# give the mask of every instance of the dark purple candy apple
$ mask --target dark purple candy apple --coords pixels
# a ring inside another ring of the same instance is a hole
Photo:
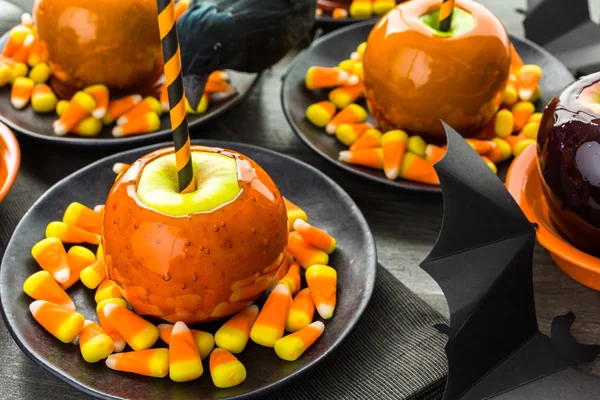
[[[578,249],[596,256],[600,256],[600,72],[581,78],[569,85],[547,105],[542,118],[538,138],[538,164],[545,196],[549,206],[552,223],[561,235]]]

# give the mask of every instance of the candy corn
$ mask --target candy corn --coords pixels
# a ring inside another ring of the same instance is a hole
[[[528,122],[535,122],[539,124],[541,121],[543,115],[541,112],[537,112],[533,114],[532,114],[529,119]]]
[[[373,13],[373,5],[372,0],[352,0],[349,11],[351,16],[360,18],[361,17],[370,17]]]
[[[512,155],[512,151],[510,145],[504,140],[500,138],[495,138],[491,140],[497,145],[494,149],[489,152],[485,154],[485,157],[495,164],[499,163],[508,159]]]
[[[296,220],[293,225],[294,229],[305,242],[329,254],[330,254],[336,249],[336,240],[332,236],[302,220]]]
[[[118,175],[125,171],[129,166],[128,164],[122,163],[115,163],[112,169],[114,173]]]
[[[496,145],[494,142],[486,140],[468,139],[466,139],[467,143],[479,154],[485,154],[489,152],[494,149]]]
[[[13,57],[22,46],[27,38],[31,35],[31,28],[21,25],[16,25],[9,33],[8,39],[3,50],[2,55],[9,57]]]
[[[104,279],[106,279],[106,265],[104,259],[99,259],[92,264],[88,266],[81,270],[80,275],[80,279],[83,284],[89,289],[93,289],[97,288]]]
[[[494,174],[497,174],[497,168],[496,166],[490,159],[483,155],[481,155],[482,160],[485,162],[488,167],[492,170]]]
[[[49,78],[51,74],[51,68],[45,63],[40,63],[33,67],[29,73],[29,77],[36,83],[46,83]]]
[[[77,135],[89,137],[96,136],[101,132],[103,125],[102,121],[92,116],[85,118],[76,125],[70,132],[77,134]]]
[[[48,271],[43,270],[33,274],[24,282],[23,289],[25,293],[36,300],[44,300],[64,307],[71,310],[75,310],[75,305],[69,296],[50,274]]]
[[[72,129],[82,120],[90,114],[96,107],[96,103],[93,97],[82,91],[78,91],[70,101],[68,106],[58,120],[53,123],[54,133],[60,136],[64,135]]]
[[[125,348],[126,344],[125,340],[109,322],[106,318],[103,310],[106,305],[112,304],[118,307],[127,308],[127,303],[124,299],[116,298],[105,300],[97,304],[96,309],[99,324],[108,336],[110,337],[114,344],[114,352],[121,352]]]
[[[211,353],[209,365],[212,380],[215,386],[219,388],[228,388],[241,384],[246,378],[246,372],[245,368],[241,362],[227,350],[219,348],[217,348]]]
[[[364,90],[364,86],[362,83],[358,83],[354,85],[345,86],[341,86],[333,90],[329,94],[329,99],[336,107],[341,109],[353,103],[360,97]]]
[[[116,100],[110,101],[108,106],[107,111],[103,119],[103,124],[108,125],[129,111],[136,105],[142,101],[142,96],[135,94],[125,97]]]
[[[267,347],[273,347],[274,343],[283,336],[284,329],[287,316],[291,307],[292,299],[291,294],[286,285],[278,284],[271,292],[257,318],[250,332],[250,336],[253,341],[258,344]]]
[[[187,113],[195,115],[204,113],[207,111],[210,104],[210,94],[205,92],[202,96],[198,105],[196,109],[191,108],[191,106],[188,101],[187,98],[185,100]]]
[[[139,115],[137,119],[129,120],[126,122],[113,128],[112,132],[113,136],[117,137],[126,136],[137,134],[147,133],[157,131],[160,127],[160,119],[157,113],[153,112],[149,112],[145,114],[140,116]]]
[[[25,38],[21,46],[12,57],[13,60],[20,63],[26,63],[33,48],[36,42],[36,37],[32,34],[28,34]]]
[[[168,85],[164,84],[163,83],[159,97],[159,101],[160,101],[163,112],[168,112],[170,108],[168,97]]]
[[[291,227],[294,223],[296,219],[300,219],[304,221],[308,221],[308,217],[305,211],[292,202],[288,198],[283,197],[284,202],[287,212],[288,221]]]
[[[99,84],[85,88],[84,91],[93,97],[96,103],[96,107],[92,112],[92,116],[98,119],[102,119],[106,114],[109,102],[109,89],[105,85]]]
[[[109,279],[105,279],[98,287],[95,294],[95,299],[96,303],[100,303],[104,300],[112,298],[121,298],[123,297],[119,288],[117,284],[113,281]]]
[[[383,150],[380,148],[363,148],[363,149],[343,151],[340,152],[338,157],[340,161],[352,164],[365,166],[370,168],[379,169],[383,169]],[[361,136],[364,137],[365,135]]]
[[[318,339],[324,330],[324,324],[320,321],[316,321],[301,329],[278,340],[277,341],[274,346],[276,354],[281,358],[288,361],[295,361]]]
[[[36,300],[30,304],[29,308],[31,313],[35,320],[39,323],[50,333],[64,343],[70,343],[78,336],[82,329],[84,324],[84,319],[83,315],[65,307],[42,300]]]
[[[0,63],[0,87],[4,86],[11,81],[12,77],[12,70],[11,66],[4,64]]]
[[[208,79],[204,89],[205,93],[209,94],[210,93],[226,93],[231,91],[231,86],[229,82],[225,80],[212,80]]]
[[[172,330],[169,347],[169,375],[171,379],[176,382],[185,382],[197,379],[202,375],[203,371],[202,362],[192,335],[186,324],[182,322],[176,322]]]
[[[420,157],[424,157],[425,155],[426,142],[419,136],[411,136],[408,140],[407,146],[407,150],[419,156]]]
[[[317,103],[316,103],[309,106],[306,111],[306,118],[312,123],[316,126],[322,128],[326,126],[330,122],[336,111],[335,105],[328,101],[322,101]]]
[[[81,353],[85,361],[89,363],[95,363],[103,359],[106,359],[114,350],[114,344],[111,339],[98,324],[90,320],[86,320],[83,328],[79,336],[79,344]]]
[[[140,375],[159,378],[163,378],[167,376],[169,372],[169,350],[164,348],[159,348],[140,351],[135,351],[110,355],[106,360],[106,365],[111,369],[118,371],[134,373]]]
[[[19,77],[15,79],[12,87],[10,99],[12,106],[16,109],[22,109],[27,106],[30,100],[34,86],[34,82],[29,78],[23,77]]]
[[[432,163],[410,152],[405,154],[399,176],[404,179],[430,184],[435,185],[439,185],[439,179]]]
[[[63,216],[62,221],[67,224],[79,227],[88,231],[95,233],[100,234],[102,230],[102,214],[95,211],[78,202],[72,202],[66,209]]]
[[[514,46],[511,42],[510,49],[511,61],[510,68],[511,74],[515,73],[524,65],[523,61],[519,55],[514,47]]]
[[[532,102],[524,101],[518,101],[511,109],[514,119],[513,131],[518,132],[522,130],[524,126],[528,121],[531,116],[535,111],[535,107]]]
[[[523,138],[525,139],[519,141],[514,145],[513,150],[513,155],[516,157],[520,155],[526,148],[535,143],[536,143],[536,140],[527,138]]]
[[[521,100],[527,101],[531,100],[534,94],[542,75],[542,69],[537,65],[531,64],[521,66],[517,75],[518,83],[518,93]]]
[[[215,337],[211,334],[203,331],[191,329],[191,332],[195,343],[201,358],[204,359],[209,356],[214,347],[215,343]],[[173,328],[173,324],[161,324],[156,327],[159,329],[160,338],[167,344],[170,344],[170,340]]]
[[[141,317],[125,308],[119,307],[113,304],[106,304],[103,309],[104,315],[109,324],[117,331],[134,350],[144,350],[153,346],[159,338],[159,329]]]
[[[344,108],[337,114],[336,114],[326,126],[325,129],[327,133],[333,135],[341,124],[352,124],[365,122],[367,118],[367,113],[364,108],[354,103],[349,105]]]
[[[373,128],[372,124],[364,123],[360,123],[358,124],[343,124],[339,125],[336,131],[336,136],[338,140],[347,146],[351,146],[362,134],[368,130]]]
[[[396,7],[396,1],[394,0],[374,0],[373,5],[373,13],[376,15],[382,15],[386,13],[395,7]]]
[[[345,84],[350,85],[358,83],[357,79],[351,77],[347,72],[336,67],[331,67],[311,66],[306,73],[305,82],[306,88],[310,90],[333,87],[343,85]]]
[[[539,127],[539,123],[537,122],[529,122],[522,128],[521,133],[525,138],[537,140],[537,138]]]
[[[504,92],[502,105],[503,104],[505,106],[510,107],[516,103],[519,99],[518,95],[518,91],[514,85],[507,85]]]
[[[296,232],[290,232],[288,239],[288,251],[298,262],[302,267],[307,268],[315,264],[327,264],[329,260],[329,257],[327,253],[311,245],[307,242]]]
[[[351,73],[353,72],[355,60],[349,59],[345,59],[347,60],[343,60],[338,64],[338,68],[339,68],[349,73]]]
[[[429,143],[426,147],[425,154],[425,159],[433,164],[437,163],[440,160],[444,157],[446,150],[446,149],[441,147],[430,144]]]
[[[159,101],[155,97],[148,96],[143,100],[117,119],[117,124],[120,125],[139,120],[140,117],[152,112],[156,113],[159,117],[162,113],[162,107]]]
[[[514,123],[514,119],[513,115],[511,111],[507,109],[502,109],[497,112],[494,118],[494,131],[497,136],[502,138],[512,134],[513,130]]]
[[[69,279],[65,282],[60,284],[63,289],[67,289],[80,280],[80,274],[81,270],[95,262],[96,258],[92,251],[82,246],[72,246],[67,253],[67,258],[70,271]]]
[[[353,66],[353,68],[352,72],[357,79],[357,82],[361,82],[364,81],[364,69],[363,62],[359,61],[356,61]]]
[[[256,305],[251,305],[234,316],[223,325],[217,331],[215,335],[215,342],[218,347],[225,349],[235,354],[241,353],[244,349],[248,341],[251,329],[258,315],[259,310]]]
[[[10,81],[13,85],[17,78],[23,77],[27,77],[28,72],[29,70],[27,65],[23,63],[15,63],[11,68],[12,73]]]
[[[56,107],[58,101],[56,96],[49,86],[43,83],[37,83],[33,88],[31,95],[31,104],[34,110],[38,113],[45,113],[54,111]]]
[[[350,151],[353,151],[362,149],[373,148],[377,148],[382,146],[382,133],[378,130],[373,128],[365,131],[350,147]]]
[[[36,41],[31,50],[27,59],[27,63],[30,67],[34,67],[40,63],[47,61],[48,57],[47,48],[46,50],[45,44],[37,40]]]
[[[530,102],[534,103],[538,101],[540,99],[541,95],[541,87],[538,85],[537,85],[532,96],[529,100]]]
[[[55,221],[48,224],[46,228],[46,237],[56,237],[65,243],[87,243],[97,245],[100,243],[101,237],[99,234],[87,231],[79,227],[59,221]]]
[[[68,106],[69,102],[66,100],[59,100],[56,106],[56,112],[59,117],[62,115]]]
[[[218,70],[211,73],[208,78],[208,81],[230,81],[230,77],[228,73],[222,70]]]
[[[301,284],[300,271],[300,266],[297,262],[292,262],[287,272],[284,276],[278,283],[281,284],[285,284],[294,296],[300,289]],[[305,224],[307,223],[301,220],[296,220]]]
[[[294,299],[286,321],[285,330],[289,332],[295,332],[309,325],[313,319],[315,309],[315,305],[309,288],[305,288],[298,293]]]
[[[58,238],[46,238],[35,244],[31,251],[33,258],[37,261],[41,268],[49,272],[57,282],[64,283],[68,281],[70,277],[70,271],[66,252],[62,243]]]
[[[335,8],[332,13],[332,17],[335,19],[342,19],[347,17],[348,16],[348,12],[346,9],[342,8]]]
[[[310,289],[311,294],[317,310],[320,316],[324,319],[328,319],[332,317],[336,302],[337,272],[331,267],[324,265],[314,265],[306,270],[305,278]]]
[[[407,143],[411,144],[407,134],[401,130],[394,130],[387,132],[383,135],[381,140],[383,153],[383,167],[386,177],[393,180],[398,177],[404,154],[407,148]]]

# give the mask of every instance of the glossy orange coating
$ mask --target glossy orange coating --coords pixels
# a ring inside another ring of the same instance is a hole
[[[12,131],[4,124],[0,123],[0,202],[7,195],[15,180],[19,170],[21,157],[20,148],[17,140]]]
[[[550,252],[553,259],[563,272],[579,283],[596,290],[600,291],[600,259],[578,249],[561,236],[553,222],[551,216],[552,212],[543,193],[543,188],[538,169],[536,146],[529,146],[512,163],[506,178],[506,187],[523,211],[529,221],[537,224],[536,233],[537,241]]]
[[[198,323],[228,316],[246,307],[269,287],[286,257],[287,235],[287,213],[282,197],[273,181],[261,167],[249,158],[233,151],[192,145],[192,151],[216,152],[236,159],[240,192],[236,198],[213,210],[180,217],[166,215],[150,208],[138,199],[136,185],[145,165],[162,156],[173,153],[172,147],[162,149],[144,156],[131,165],[116,181],[107,198],[105,210],[103,246],[109,277],[121,287],[124,296],[138,314],[150,315],[172,322]],[[260,290],[249,290],[257,286]]]
[[[402,3],[383,17],[370,33],[364,58],[364,80],[367,102],[380,130],[402,129],[412,134],[418,134],[431,141],[444,142],[445,138],[440,118],[466,137],[474,136],[493,116],[500,106],[510,67],[510,42],[505,28],[493,13],[481,5],[469,0],[456,0],[456,6],[470,13],[475,18],[475,26],[470,31],[447,38],[437,36],[418,18],[440,8],[441,0],[421,0]]]
[[[79,89],[96,84],[105,84],[111,89],[123,89],[150,84],[162,73],[162,54],[157,17],[157,6],[155,0],[38,0],[35,5],[34,16],[40,40],[44,43],[48,51],[50,64],[54,70],[53,89],[60,93],[69,91],[64,87],[72,87]]]

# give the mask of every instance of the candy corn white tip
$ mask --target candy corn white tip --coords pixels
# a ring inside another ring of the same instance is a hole
[[[184,332],[189,330],[189,329],[184,322],[178,321],[173,325],[172,334],[172,335],[176,335]]]
[[[30,35],[27,35],[23,43],[23,46],[30,46],[34,41],[35,40],[35,36],[32,34],[28,34]]]
[[[320,304],[316,307],[320,316],[325,319],[328,319],[332,317],[334,310],[334,306],[333,306],[326,304]]]
[[[120,126],[116,126],[112,131],[112,135],[115,137],[120,137],[124,136],[122,128]]]
[[[15,109],[23,109],[28,103],[26,100],[18,98],[14,98],[10,100],[12,105]]]
[[[163,324],[161,324],[157,325],[157,327],[161,333],[169,329],[172,329],[170,328],[174,326],[173,325],[165,323]]]
[[[322,332],[324,331],[325,325],[320,321],[315,321],[308,325],[309,326],[313,328],[317,329]]]
[[[43,305],[47,303],[46,301],[42,300],[37,300],[33,302],[32,302],[29,307],[31,314],[35,316]]]
[[[70,270],[67,268],[63,268],[54,272],[53,276],[56,281],[60,283],[65,283],[69,280],[70,276]]]
[[[126,347],[126,343],[124,339],[118,339],[110,338],[113,340],[114,348],[114,352],[118,353],[122,352],[125,348]]]
[[[59,136],[63,136],[66,135],[67,131],[67,130],[63,123],[59,121],[55,121],[53,124],[53,129],[55,134]]]
[[[89,320],[85,320],[84,325],[83,324],[84,328],[89,326],[90,325],[96,323],[93,321]]]
[[[273,290],[272,292],[275,293],[285,294],[286,295],[290,293],[289,289],[288,289],[287,285],[283,284],[278,284]]]
[[[343,70],[339,70],[338,73],[339,73],[338,77],[339,81],[345,81],[349,79],[349,73]]]
[[[338,156],[338,158],[340,161],[347,162],[349,161],[351,157],[350,155],[350,151],[341,151]]]
[[[359,83],[359,77],[355,75],[351,75],[348,79],[347,78],[345,83],[348,85],[355,85]]]
[[[131,98],[134,104],[136,104],[142,101],[143,97],[141,95],[137,94],[133,95],[132,94]]]
[[[258,313],[259,311],[259,309],[257,305],[253,304],[247,307],[248,312],[249,311],[252,311],[254,313]]]
[[[118,162],[113,165],[112,169],[115,174],[119,174],[120,173],[126,168],[127,164],[126,164]]]
[[[93,212],[102,212],[104,210],[105,206],[106,205],[100,204],[102,205],[96,205],[93,210],[95,211]]]
[[[294,231],[295,230],[296,230],[304,228],[310,226],[308,223],[300,219],[296,219],[293,224]]]
[[[360,58],[360,57],[359,53],[355,51],[356,52],[352,52],[351,55],[350,59],[354,61],[358,61]]]
[[[21,16],[21,24],[26,25],[33,25],[33,19],[31,14],[27,13],[23,13]]]
[[[117,355],[111,355],[109,356],[108,356],[105,362],[106,366],[111,369],[115,370],[116,369],[117,359],[116,361]]]
[[[65,304],[62,304],[62,306],[70,310],[75,311],[76,311],[76,308],[74,303],[72,302],[74,301],[70,301]]]
[[[102,310],[103,314],[104,312],[105,317],[109,317],[112,312],[116,309],[118,308],[118,306],[114,304],[106,304]]]
[[[161,103],[161,105],[163,112],[168,112],[169,110],[169,105],[170,104],[162,102],[164,103]]]
[[[392,180],[396,179],[399,175],[399,169],[397,168],[392,168],[392,169],[385,171],[385,174],[388,179]]]
[[[533,95],[533,90],[527,89],[519,89],[519,97],[523,100],[527,101],[530,100]]]
[[[329,135],[334,135],[336,130],[336,126],[333,124],[327,124],[325,129],[326,133],[331,134]]]
[[[116,122],[117,125],[122,125],[128,122],[128,119],[124,116],[122,116],[118,118]]]
[[[94,118],[101,119],[105,116],[107,111],[106,108],[98,108],[92,112],[92,115]]]

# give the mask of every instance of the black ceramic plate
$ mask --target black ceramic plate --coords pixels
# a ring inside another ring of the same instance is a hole
[[[338,247],[331,257],[330,264],[338,270],[338,292],[336,311],[333,318],[325,322],[325,331],[316,343],[296,362],[289,362],[279,359],[273,350],[251,343],[239,357],[247,370],[247,380],[239,386],[229,389],[217,389],[213,386],[205,360],[203,377],[193,382],[184,384],[172,382],[169,378],[161,379],[145,378],[110,370],[103,363],[87,364],[82,358],[77,344],[63,344],[46,332],[30,315],[28,307],[32,300],[22,292],[23,281],[39,269],[30,254],[31,247],[42,238],[47,223],[60,217],[68,204],[74,200],[89,205],[103,203],[115,177],[110,167],[116,162],[130,162],[161,146],[151,146],[114,155],[94,163],[57,183],[37,201],[19,223],[7,247],[0,270],[0,296],[4,320],[15,341],[26,354],[45,369],[76,388],[97,398],[110,399],[135,399],[152,400],[214,398],[224,399],[263,394],[275,388],[314,365],[333,350],[349,333],[362,314],[370,298],[374,285],[376,266],[376,251],[372,235],[364,218],[351,198],[332,180],[311,166],[287,156],[249,145],[214,141],[202,141],[197,144],[229,148],[242,152],[257,162],[270,174],[283,194],[306,210],[311,219],[337,239]],[[87,318],[95,318],[94,292],[77,283],[69,292],[78,308]]]
[[[327,99],[326,91],[308,91],[304,85],[304,77],[309,67],[315,65],[334,66],[350,55],[360,43],[366,40],[374,24],[371,20],[363,23],[346,27],[324,36],[312,43],[309,47],[299,54],[289,67],[282,84],[281,97],[283,108],[288,122],[299,137],[312,149],[329,161],[346,170],[366,178],[388,185],[406,189],[427,192],[441,192],[440,187],[402,180],[393,181],[386,179],[382,171],[351,165],[338,161],[338,153],[347,148],[334,137],[326,134],[323,130],[312,125],[305,117],[305,110],[310,104]],[[512,41],[525,63],[539,64],[543,71],[543,76],[541,81],[542,97],[537,104],[538,111],[542,111],[545,104],[565,86],[574,79],[566,67],[558,60],[543,49],[528,40],[510,36]],[[508,162],[498,168],[501,176],[508,168]]]
[[[36,113],[30,105],[23,110],[15,110],[10,103],[10,85],[0,88],[0,120],[16,131],[43,140],[71,145],[84,146],[104,146],[137,144],[167,140],[171,135],[169,118],[168,113],[164,113],[161,118],[161,126],[158,131],[151,133],[117,138],[112,136],[111,132],[113,125],[107,127],[105,126],[98,136],[91,138],[69,134],[63,137],[56,136],[52,129],[52,122],[58,118],[55,113],[41,114]],[[188,122],[190,127],[207,122],[217,117],[238,104],[248,95],[250,90],[259,79],[260,74],[253,74],[243,73],[227,70],[231,78],[232,86],[236,88],[237,93],[213,100],[207,112],[201,115],[194,115],[188,114]],[[0,48],[3,48],[8,36],[6,34],[0,38]]]

